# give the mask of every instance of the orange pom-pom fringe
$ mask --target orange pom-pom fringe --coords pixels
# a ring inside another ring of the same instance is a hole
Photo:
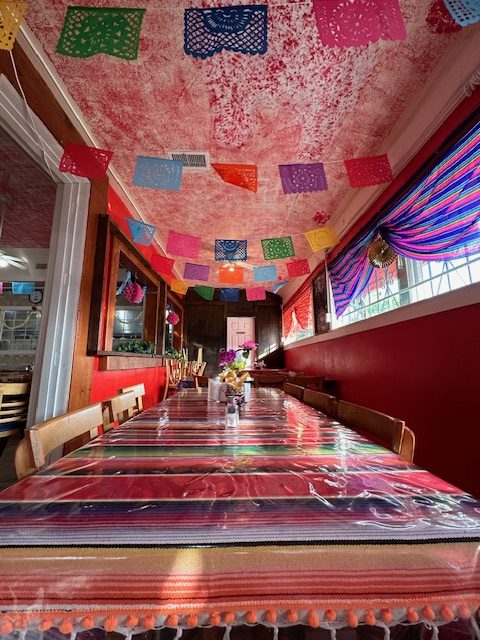
[[[454,620],[455,616],[452,610],[449,606],[445,605],[441,607],[441,611],[440,612],[443,619],[449,621]]]
[[[265,614],[265,619],[268,623],[273,624],[275,624],[277,620],[277,616],[276,611],[272,610],[267,610]]]
[[[365,623],[372,626],[376,624],[376,618],[374,613],[372,609],[369,609],[365,614]]]
[[[0,619],[0,633],[5,634],[5,635],[9,634],[14,630],[14,626],[12,621],[9,618],[3,617],[1,618]]]
[[[288,611],[287,609],[286,615],[287,621],[290,623],[296,623],[298,620],[298,615],[297,611],[293,609],[289,609]]]
[[[248,611],[246,614],[245,619],[248,624],[255,624],[257,620],[257,617],[256,612],[252,611]]]
[[[428,606],[425,606],[422,611],[423,615],[426,619],[434,621],[433,620],[435,619],[436,615],[432,608]]]
[[[419,619],[419,615],[418,614],[413,607],[408,607],[407,610],[407,618],[409,622],[413,623],[417,623]]]
[[[210,616],[210,624],[214,626],[219,626],[221,623],[221,617],[219,613],[211,613]]]
[[[470,619],[472,614],[471,610],[468,606],[464,605],[460,605],[458,608],[458,614],[460,618],[465,619]]]
[[[188,627],[193,628],[197,626],[198,626],[198,616],[194,614],[189,614],[187,617],[187,623]]]
[[[178,615],[174,614],[169,614],[166,619],[165,624],[168,627],[177,627],[179,622],[179,618]]]
[[[382,609],[381,612],[381,617],[382,621],[386,624],[391,624],[394,618],[392,611],[388,608],[386,609]]]
[[[235,616],[234,612],[229,611],[231,612],[225,612],[224,617],[225,622],[227,625],[231,625],[235,620]]]
[[[110,632],[115,630],[117,626],[118,622],[117,618],[114,616],[107,616],[104,623],[104,627],[105,631]]]
[[[347,622],[350,627],[355,628],[357,627],[359,623],[358,618],[352,609],[347,612]]]
[[[314,628],[318,628],[320,625],[320,621],[318,615],[313,610],[309,610],[307,616],[307,621],[310,627]]]
[[[324,617],[326,621],[330,622],[334,622],[336,618],[336,611],[332,609],[329,609],[325,611]]]
[[[145,629],[150,630],[154,628],[155,626],[155,616],[152,614],[146,615],[142,622],[142,625]]]
[[[139,618],[135,615],[129,615],[126,620],[125,622],[125,626],[129,628],[134,628],[138,626],[139,622]]]
[[[39,625],[39,629],[42,631],[46,631],[48,630],[52,627],[53,623],[51,619],[49,618],[45,618],[43,619],[42,619]]]
[[[82,627],[86,630],[92,629],[95,625],[95,621],[93,617],[91,616],[85,616],[82,620]]]
[[[71,620],[67,618],[62,620],[58,628],[59,628],[60,632],[64,634],[70,634],[73,630],[73,624]]]

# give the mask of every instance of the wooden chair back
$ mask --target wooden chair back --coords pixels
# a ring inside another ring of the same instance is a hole
[[[103,401],[102,403],[103,423],[103,431],[106,432],[110,430],[114,427],[116,422],[120,424],[133,417],[137,404],[134,391],[129,391]]]
[[[254,379],[254,387],[257,388],[264,386],[269,387],[282,387],[286,377],[286,374],[278,374],[272,373],[270,374],[255,374]]]
[[[35,465],[29,436],[27,431],[27,433],[19,443],[16,448],[14,456],[14,461],[16,476],[18,480],[22,479],[36,473],[38,469]]]
[[[304,389],[303,399],[304,403],[314,408],[332,418],[337,418],[337,399],[333,396],[322,392],[309,389]]]
[[[23,383],[0,383],[0,438],[8,437],[24,428],[27,416],[30,386],[29,382]]]
[[[197,374],[199,376],[203,376],[207,363],[208,362],[201,362],[198,369]]]
[[[180,383],[183,378],[185,377],[187,368],[184,362],[179,360],[173,359],[169,359],[168,376],[168,387],[171,389],[176,389]]]
[[[404,426],[402,434],[401,442],[400,447],[398,452],[400,456],[408,462],[412,464],[413,460],[415,447],[415,436],[413,431],[406,426]]]
[[[283,388],[284,392],[292,396],[301,401],[303,401],[303,397],[304,391],[303,387],[299,386],[299,385],[286,382],[283,384]]]
[[[196,375],[194,377],[194,381],[195,387],[197,390],[201,387],[204,386],[208,386],[208,376]]]
[[[134,392],[136,403],[136,407],[134,410],[134,416],[142,412],[144,408],[143,403],[143,397],[145,394],[145,387],[143,383],[130,386],[121,389],[120,392],[125,393],[132,391]]]
[[[355,430],[364,432],[383,442],[389,448],[399,454],[402,437],[402,434],[405,426],[404,422],[387,415],[371,409],[341,400],[338,404],[338,418],[339,422]]]
[[[77,437],[89,433],[89,440],[97,436],[103,421],[101,404],[97,403],[81,409],[62,415],[32,426],[25,433],[30,442],[34,465],[37,470],[45,465],[47,456],[55,449]],[[25,444],[19,454],[19,458],[25,455]]]
[[[296,384],[303,387],[308,389],[312,389],[318,391],[324,391],[324,376],[311,376],[297,375],[291,380]]]

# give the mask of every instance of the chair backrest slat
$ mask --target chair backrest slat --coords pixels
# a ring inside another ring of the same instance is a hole
[[[283,384],[287,376],[286,374],[276,373],[267,374],[254,374],[254,385],[256,389],[263,386],[279,387],[283,387]]]
[[[104,432],[111,430],[116,422],[120,424],[133,417],[136,404],[135,394],[132,390],[102,401],[103,423],[103,428]]]
[[[412,463],[413,461],[415,446],[415,436],[413,431],[406,426],[404,426],[402,434],[401,442],[400,447],[398,452],[400,456],[408,462]]]
[[[29,397],[30,383],[0,383],[0,424],[4,427],[0,433],[0,437],[6,437],[18,430],[24,428],[27,416]],[[12,424],[12,430],[7,430],[6,425]]]
[[[284,392],[292,396],[301,401],[303,401],[304,389],[304,388],[298,385],[290,383],[284,382],[283,387]]]
[[[98,427],[102,425],[102,411],[101,404],[98,403],[81,409],[59,416],[38,424],[34,425],[25,432],[30,441],[33,455],[34,466],[38,469],[45,465],[47,455],[58,447],[79,436],[89,433],[91,438],[98,436]]]
[[[296,384],[305,388],[320,391],[324,391],[324,376],[313,376],[297,375],[291,380]]]
[[[134,411],[135,414],[142,412],[144,407],[143,404],[143,396],[145,396],[145,386],[142,382],[138,384],[125,387],[120,390],[121,393],[126,393],[132,391],[134,392],[136,403],[136,408]]]
[[[331,395],[322,392],[309,389],[304,389],[303,399],[304,403],[318,410],[332,418],[337,418],[337,401],[335,397]]]
[[[397,453],[399,453],[403,430],[405,426],[404,422],[387,415],[371,409],[341,400],[338,404],[338,418],[339,422],[351,428],[365,432],[384,442],[387,447]]]

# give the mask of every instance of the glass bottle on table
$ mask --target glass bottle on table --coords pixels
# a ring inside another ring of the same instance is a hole
[[[239,411],[238,406],[233,395],[227,395],[227,401],[225,411],[225,428],[233,428],[238,427],[239,421]]]

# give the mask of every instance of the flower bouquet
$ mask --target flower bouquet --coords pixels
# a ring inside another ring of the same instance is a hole
[[[239,391],[243,388],[243,384],[250,374],[246,373],[240,374],[246,366],[250,351],[256,348],[257,344],[253,341],[245,341],[238,349],[220,350],[218,361],[218,366],[223,368],[220,378],[222,382],[226,382]]]

